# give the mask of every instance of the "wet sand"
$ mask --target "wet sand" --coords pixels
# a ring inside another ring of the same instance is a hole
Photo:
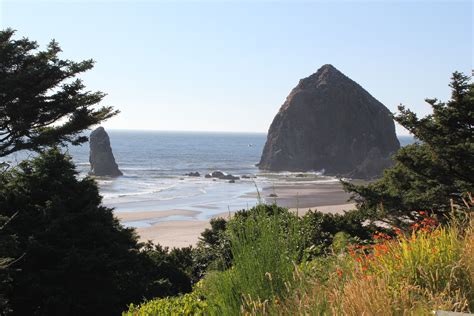
[[[120,220],[125,222],[134,221],[138,221],[154,219],[161,219],[172,216],[183,216],[193,218],[201,212],[196,211],[175,209],[177,210],[152,211],[136,212],[118,212],[115,214]]]
[[[201,213],[197,211],[176,209],[177,210],[161,210],[141,212],[117,212],[116,215],[120,220],[126,224],[131,222],[144,221],[150,224],[140,227],[136,227],[141,241],[152,241],[168,247],[184,247],[196,244],[202,231],[210,227],[209,220],[198,220],[197,215]],[[340,183],[304,183],[300,184],[282,184],[262,189],[261,195],[267,203],[275,202],[280,206],[286,207],[302,215],[310,209],[330,213],[342,213],[346,210],[354,209],[354,205],[348,202],[349,194],[343,191]],[[212,217],[228,217],[232,214],[228,212],[222,212]],[[270,194],[276,194],[276,197],[270,197]],[[180,220],[175,220],[178,215]]]
[[[277,205],[289,208],[307,208],[317,206],[321,206],[340,205],[347,204],[350,195],[343,190],[341,183],[335,182],[337,183],[321,183],[313,184],[309,183],[301,184],[277,185],[263,189],[262,195],[268,203],[276,202]],[[271,194],[276,194],[276,197],[272,197]]]

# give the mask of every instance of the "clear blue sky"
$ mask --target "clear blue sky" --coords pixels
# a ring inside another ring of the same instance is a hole
[[[401,1],[301,1],[75,1],[0,1],[0,26],[18,29],[17,35],[37,40],[43,48],[54,37],[64,50],[62,57],[76,60],[94,58],[97,67],[82,76],[88,88],[109,93],[104,103],[120,109],[122,114],[104,124],[105,128],[178,130],[266,132],[274,116],[290,91],[300,79],[313,73],[323,64],[330,63],[365,88],[393,112],[401,102],[423,116],[430,110],[423,100],[427,97],[449,98],[449,75],[455,70],[471,73],[473,61],[473,10],[471,1]]]

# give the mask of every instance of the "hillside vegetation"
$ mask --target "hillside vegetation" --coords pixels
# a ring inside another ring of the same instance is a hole
[[[297,220],[287,211],[271,214],[262,211],[264,207],[257,207],[249,211],[250,215],[244,224],[231,220],[229,224],[237,226],[229,229],[233,264],[228,270],[211,272],[196,285],[193,292],[180,298],[153,300],[138,306],[132,305],[123,315],[234,315],[242,314],[255,315],[325,315],[329,314],[344,315],[394,315],[427,314],[433,310],[472,311],[474,307],[474,232],[473,219],[464,218],[450,221],[448,225],[442,226],[426,213],[420,222],[414,223],[410,229],[405,231],[394,229],[389,233],[375,232],[370,241],[363,242],[344,233],[336,234],[327,254],[310,259],[301,256],[301,231],[304,219]],[[468,205],[472,209],[473,203],[472,199]],[[288,216],[293,219],[288,222]]]
[[[415,136],[418,141],[401,149],[394,157],[395,165],[386,170],[382,178],[367,185],[355,185],[349,182],[342,183],[357,205],[357,209],[340,216],[310,212],[301,217],[275,205],[260,205],[252,209],[239,212],[229,222],[222,219],[213,220],[212,230],[205,231],[196,250],[200,254],[207,253],[207,264],[200,274],[201,280],[195,284],[193,292],[182,299],[171,298],[131,305],[124,315],[186,315],[185,311],[195,307],[194,314],[217,315],[423,315],[438,309],[452,311],[474,311],[474,270],[473,200],[471,194],[474,190],[474,89],[469,77],[455,71],[451,80],[452,99],[445,103],[432,99],[426,100],[433,109],[433,114],[420,119],[412,112],[401,106],[395,119]]]
[[[343,184],[357,205],[357,209],[338,215],[310,212],[300,217],[276,205],[260,204],[253,209],[238,211],[231,220],[214,219],[196,246],[171,250],[151,243],[140,243],[134,229],[124,227],[114,215],[112,209],[104,206],[95,179],[81,177],[63,145],[84,143],[83,131],[117,114],[113,108],[98,106],[105,94],[87,90],[78,76],[93,67],[93,60],[77,62],[59,59],[61,48],[53,40],[45,50],[39,50],[37,43],[26,38],[15,39],[13,30],[0,31],[0,158],[24,150],[34,151],[31,157],[15,165],[0,163],[0,315],[208,315],[341,315],[423,315],[434,309],[474,312],[473,286],[474,248],[473,224],[474,160],[474,86],[466,75],[455,72],[451,80],[452,98],[446,103],[433,99],[427,100],[434,113],[421,119],[402,106],[395,120],[411,132],[419,141],[403,148],[394,156],[394,166],[386,170],[382,178],[368,185]]]

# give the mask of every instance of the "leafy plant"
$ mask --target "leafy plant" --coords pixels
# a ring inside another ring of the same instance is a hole
[[[122,316],[174,316],[178,315],[183,316],[195,316],[206,315],[207,303],[194,293],[193,293],[180,296],[151,300],[140,305],[130,305],[128,311],[122,313]]]

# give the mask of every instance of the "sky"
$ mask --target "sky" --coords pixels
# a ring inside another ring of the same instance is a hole
[[[81,76],[87,89],[107,92],[103,104],[113,106],[122,112],[102,125],[110,129],[129,129],[205,131],[266,132],[286,97],[299,80],[312,74],[321,66],[330,63],[358,83],[393,112],[402,103],[421,116],[429,114],[431,109],[423,100],[428,97],[446,100],[450,97],[449,78],[454,70],[470,74],[473,67],[473,5],[470,1],[205,1],[46,1],[0,0],[0,28],[10,27],[17,30],[16,36],[36,40],[43,49],[52,38],[58,41],[63,51],[61,57],[77,61],[91,58],[96,61],[95,68]],[[407,134],[406,130],[397,126],[397,134]]]

